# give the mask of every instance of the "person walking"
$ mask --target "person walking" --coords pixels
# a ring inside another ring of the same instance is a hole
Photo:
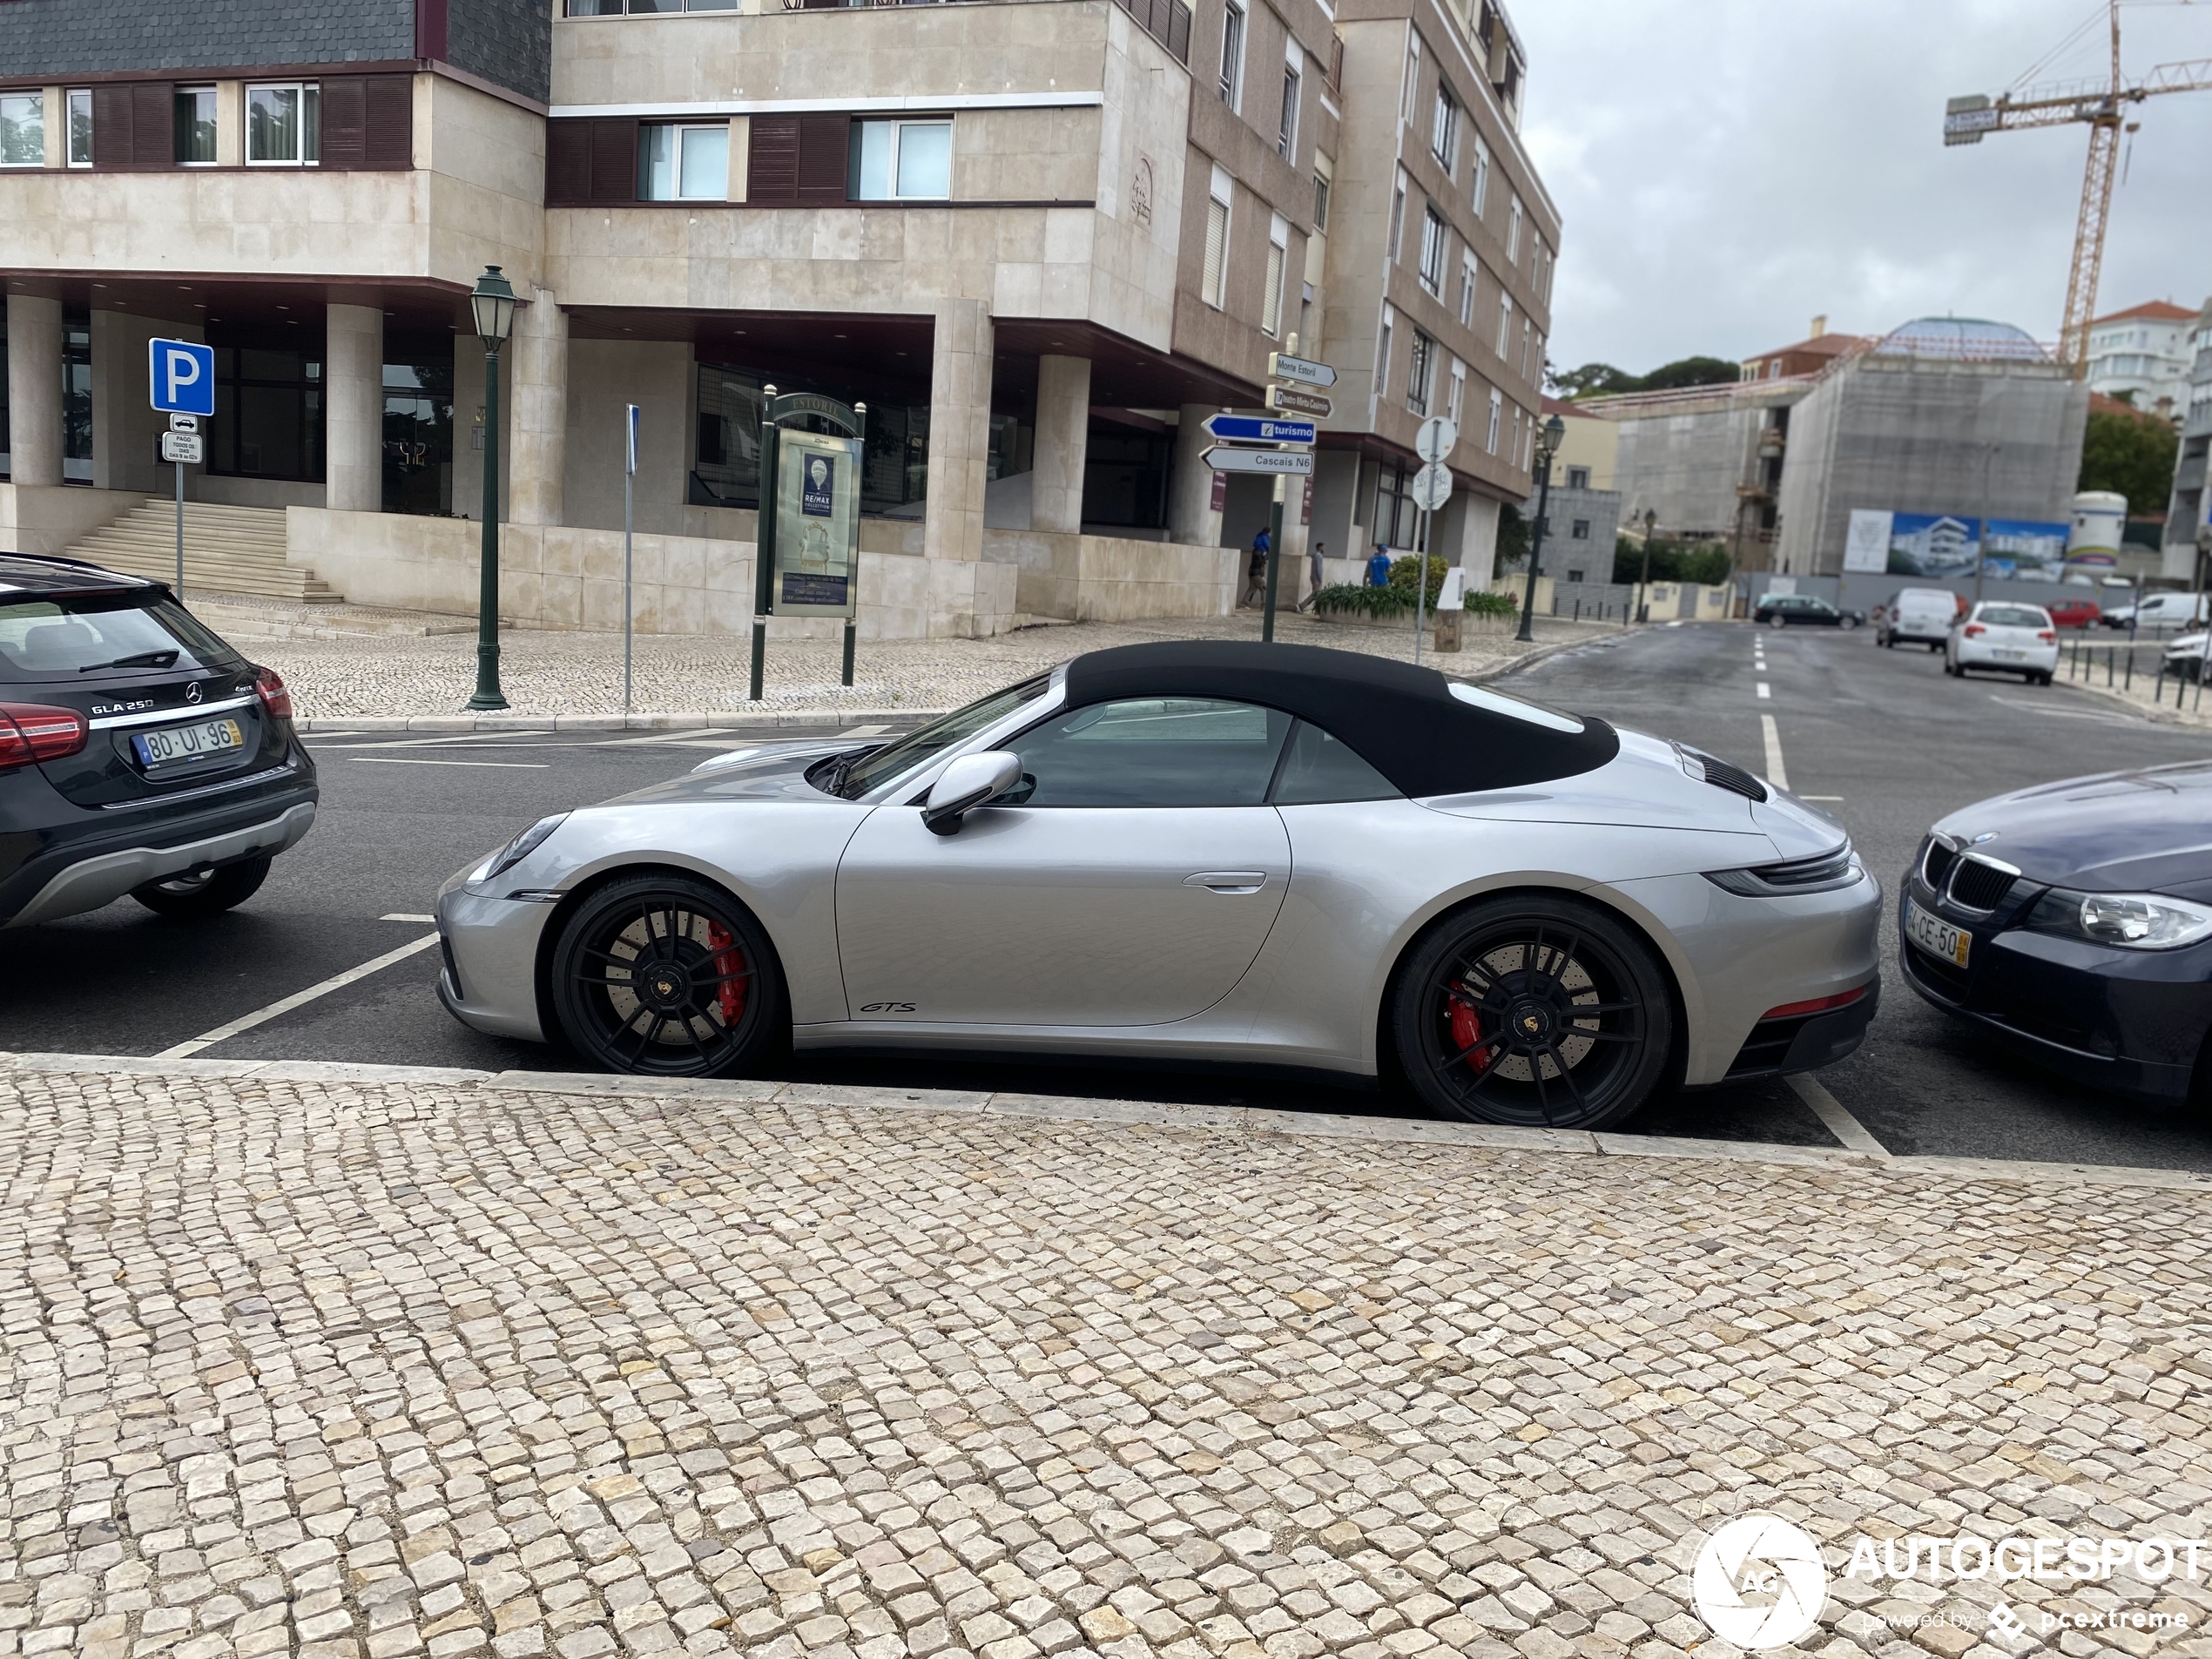
[[[1264,605],[1267,564],[1271,545],[1267,528],[1264,525],[1255,533],[1248,559],[1244,592],[1239,602],[1240,605]]]
[[[1388,544],[1378,542],[1375,546],[1374,555],[1367,561],[1366,572],[1367,585],[1373,587],[1386,587],[1389,585],[1391,560]]]
[[[1317,539],[1311,543],[1308,555],[1309,572],[1309,592],[1297,608],[1302,611],[1312,607],[1318,592],[1325,584],[1325,543]]]

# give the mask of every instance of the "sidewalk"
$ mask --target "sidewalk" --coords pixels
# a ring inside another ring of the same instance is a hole
[[[1914,1534],[2204,1538],[2212,1497],[2207,1182],[2186,1176],[1999,1166],[1243,1109],[784,1085],[80,1056],[0,1057],[0,1652],[90,1656],[710,1654],[1150,1658],[1737,1659],[1705,1622],[1716,1587],[1690,1571],[1706,1531],[1749,1510],[1787,1516],[1824,1544],[1829,1579],[1820,1622],[1791,1649],[1838,1659],[2211,1652],[2205,1580],[1876,1584],[1844,1573],[1857,1542]],[[2008,1641],[2009,1622],[2095,1617],[2094,1631]]]
[[[1089,650],[1164,639],[1259,637],[1259,613],[1249,610],[1224,618],[1036,625],[992,638],[860,642],[853,688],[840,685],[841,644],[836,641],[770,641],[762,703],[749,703],[749,637],[638,635],[634,641],[634,710],[723,725],[801,713],[848,716],[936,712],[954,708]],[[299,607],[296,619],[273,601],[237,605],[212,596],[193,607],[249,656],[283,674],[303,719],[320,725],[364,717],[455,716],[469,698],[476,679],[475,631],[424,633],[423,626],[450,626],[455,618],[419,618],[409,633],[397,613],[364,613],[355,623],[364,632],[340,632],[326,624],[327,607]],[[501,635],[502,687],[516,715],[542,721],[558,716],[618,718],[622,712],[622,636],[506,629]],[[1277,639],[1411,659],[1412,624],[1399,631],[1325,624],[1285,610],[1278,616]],[[1501,671],[1528,653],[1507,624],[1490,632],[1468,628],[1463,651],[1423,659],[1458,677],[1476,678]],[[1536,627],[1538,646],[1618,633],[1620,627],[1540,618]]]

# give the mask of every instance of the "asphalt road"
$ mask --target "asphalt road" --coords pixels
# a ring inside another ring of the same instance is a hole
[[[432,896],[443,880],[545,813],[644,787],[745,739],[732,734],[422,736],[327,732],[309,739],[323,772],[324,803],[317,827],[242,908],[207,923],[166,923],[127,900],[91,915],[10,934],[0,963],[0,1045],[20,1049],[149,1055],[194,1039],[427,937]],[[2212,749],[2209,735],[2155,725],[2086,694],[2006,681],[1946,679],[1933,655],[1878,650],[1870,635],[1719,624],[1647,630],[1550,658],[1507,681],[1507,687],[1690,743],[1764,772],[1770,765],[1761,715],[1771,715],[1791,786],[1844,819],[1891,897],[1926,824],[1956,806],[2013,787],[2095,770],[2196,757]],[[2002,1055],[1919,1001],[1890,965],[1878,1019],[1860,1054],[1820,1076],[1850,1113],[1892,1151],[2212,1169],[2212,1123],[2101,1096]],[[435,1000],[435,951],[424,948],[201,1050],[212,1056],[571,1070],[579,1062],[557,1050],[491,1039],[457,1025]],[[1420,1109],[1404,1095],[1249,1071],[810,1057],[791,1062],[798,1078],[1412,1114]],[[1654,1133],[1832,1146],[1836,1138],[1789,1086],[1768,1082],[1726,1086],[1657,1102],[1624,1128]]]

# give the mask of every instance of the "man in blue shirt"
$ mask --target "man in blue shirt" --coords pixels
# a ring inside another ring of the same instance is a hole
[[[1367,584],[1373,587],[1384,587],[1388,586],[1391,562],[1387,543],[1377,543],[1373,556],[1367,562]]]

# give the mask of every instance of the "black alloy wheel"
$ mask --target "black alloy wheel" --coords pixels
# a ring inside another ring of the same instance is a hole
[[[782,977],[766,937],[744,907],[708,882],[675,874],[652,874],[618,880],[593,894],[563,927],[551,961],[551,986],[560,1032],[575,1049],[615,1071],[658,1076],[716,1076],[741,1074],[758,1062],[788,1029]]]
[[[220,914],[243,902],[258,890],[269,873],[273,859],[261,856],[208,871],[161,879],[132,890],[132,896],[145,907],[171,920],[198,920]]]
[[[1420,947],[1400,976],[1392,1013],[1400,1062],[1422,1098],[1441,1112],[1479,1123],[1589,1130],[1614,1124],[1642,1106],[1661,1082],[1675,1029],[1662,967],[1629,928],[1601,908],[1571,899],[1514,894],[1476,905],[1452,918]]]

